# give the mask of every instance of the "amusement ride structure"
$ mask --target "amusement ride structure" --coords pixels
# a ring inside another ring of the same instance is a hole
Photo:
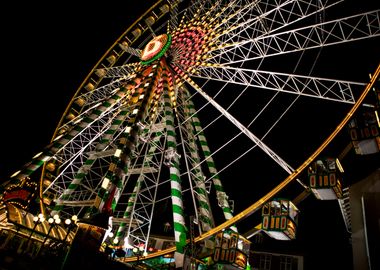
[[[107,242],[124,251],[118,260],[124,263],[147,261],[169,254],[177,267],[189,265],[216,267],[220,264],[230,269],[247,267],[250,242],[239,229],[239,224],[256,212],[263,214],[263,223],[256,227],[276,239],[289,240],[295,239],[298,209],[283,193],[289,185],[315,195],[317,199],[343,199],[344,193],[340,177],[342,170],[338,158],[319,158],[328,145],[347,124],[361,106],[377,111],[379,107],[366,96],[373,88],[380,70],[376,70],[368,82],[354,82],[349,78],[329,78],[313,75],[325,50],[335,46],[342,47],[353,42],[366,44],[368,39],[378,40],[380,33],[380,10],[331,19],[325,14],[341,5],[340,1],[319,0],[307,1],[288,0],[266,1],[167,1],[159,0],[122,34],[100,59],[76,91],[61,118],[50,143],[28,163],[3,183],[2,203],[34,215],[59,217],[63,220],[74,217],[78,225],[78,233],[63,230],[64,240],[82,249],[85,236],[96,243],[94,249],[102,249]],[[379,151],[378,119],[371,131],[370,143],[353,145],[357,152],[375,153]],[[329,173],[324,176],[317,172],[318,165],[327,166]],[[294,121],[294,114],[305,123],[300,129]],[[162,236],[171,239],[171,245],[162,246]],[[58,218],[52,218],[48,236]],[[260,192],[251,192],[260,183]],[[300,177],[309,168],[309,176]]]

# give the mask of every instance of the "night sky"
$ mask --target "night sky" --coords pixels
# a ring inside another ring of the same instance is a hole
[[[7,12],[9,16],[1,16],[2,34],[3,67],[5,71],[3,78],[7,77],[2,87],[3,103],[0,110],[3,117],[2,140],[4,141],[0,167],[0,178],[7,177],[28,161],[45,146],[50,142],[56,127],[65,109],[79,86],[92,68],[105,52],[135,19],[142,14],[152,1],[144,1],[145,7],[129,7],[126,3],[117,5],[112,1],[105,5],[93,5],[87,0],[88,5],[73,3],[69,1],[61,1],[50,7],[40,3],[27,3],[20,6],[11,2],[9,7],[1,12]]]
[[[120,4],[115,1],[106,1],[107,5],[93,5],[89,0],[88,5],[60,1],[51,6],[39,3],[26,3],[9,2],[7,8],[3,8],[1,18],[2,30],[1,46],[2,50],[2,103],[0,110],[2,117],[1,139],[2,145],[2,153],[0,157],[0,181],[4,180],[26,163],[45,146],[49,144],[59,120],[75,92],[92,68],[105,52],[133,21],[143,13],[155,1],[124,1]],[[349,269],[352,255],[349,244],[349,235],[345,230],[343,220],[339,213],[338,202],[321,202],[316,205],[313,197],[309,196],[302,205],[302,221],[299,234],[295,243],[277,243],[267,240],[274,245],[292,245],[290,249],[297,253],[305,252],[305,269],[314,269],[323,266],[321,258],[326,256],[332,263],[322,269]],[[367,69],[358,74],[351,70],[355,80],[365,82],[368,78],[368,73],[373,72],[379,62],[379,55],[380,42],[378,38],[370,41],[372,49],[361,53],[373,54],[372,62],[361,66]],[[347,55],[338,60],[341,66],[351,62],[361,61],[360,51],[357,55]],[[322,73],[339,77],[342,70],[338,69],[336,63],[327,66]],[[362,10],[370,10],[376,8],[373,0],[366,0],[360,3]]]

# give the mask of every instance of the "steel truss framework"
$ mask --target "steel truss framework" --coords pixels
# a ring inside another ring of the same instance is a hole
[[[320,20],[321,16],[341,1],[300,1],[295,0],[241,1],[159,1],[126,31],[106,53],[76,92],[58,126],[51,144],[13,177],[17,183],[41,169],[42,196],[55,198],[48,210],[63,216],[76,214],[82,217],[94,211],[112,211],[112,230],[120,244],[142,245],[147,248],[151,236],[165,218],[172,222],[177,252],[184,253],[189,216],[194,216],[200,236],[234,215],[224,182],[232,166],[244,171],[242,159],[249,157],[256,166],[260,166],[256,153],[264,160],[286,175],[295,171],[289,163],[296,164],[305,157],[301,154],[294,160],[283,157],[273,140],[264,141],[266,137],[276,133],[277,125],[286,120],[287,112],[304,99],[311,99],[319,104],[341,104],[348,108],[354,104],[365,83],[348,80],[323,78],[312,74],[270,71],[263,68],[277,57],[289,55],[294,63],[303,59],[298,53],[380,37],[379,10],[372,11],[327,21]],[[171,35],[172,43],[165,56],[149,65],[142,65],[139,59],[146,44],[156,36],[165,33]],[[242,101],[256,99],[261,92],[265,92],[264,102],[251,103]],[[277,106],[281,95],[291,96],[285,106]],[[218,134],[222,139],[208,139],[207,134]],[[246,111],[235,109],[244,103],[247,108],[256,107]],[[264,132],[257,123],[264,120],[266,124]],[[275,117],[268,119],[266,115],[271,109]],[[245,183],[237,181],[238,189],[244,188]],[[293,140],[286,141],[290,145],[294,145],[298,137]],[[339,116],[344,116],[347,110],[342,110]],[[252,170],[246,167],[245,175]],[[222,214],[218,215],[218,206]]]

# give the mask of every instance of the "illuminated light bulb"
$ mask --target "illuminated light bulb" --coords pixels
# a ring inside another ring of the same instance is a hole
[[[11,178],[16,176],[17,175],[22,171],[20,170],[11,175]]]
[[[116,157],[120,157],[120,155],[122,151],[121,149],[117,149],[115,152],[114,156]]]
[[[109,179],[105,177],[101,186],[102,188],[107,189],[109,185],[110,181]]]
[[[42,154],[44,152],[41,152],[37,154],[33,157],[33,159],[36,158]]]

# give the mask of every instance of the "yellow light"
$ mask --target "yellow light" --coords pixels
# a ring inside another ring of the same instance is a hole
[[[380,127],[380,123],[379,116],[377,111],[375,111],[375,115],[377,120],[378,126],[379,127]]]
[[[336,159],[336,164],[339,170],[339,171],[343,173],[344,171],[344,170],[339,160],[340,159]]]

